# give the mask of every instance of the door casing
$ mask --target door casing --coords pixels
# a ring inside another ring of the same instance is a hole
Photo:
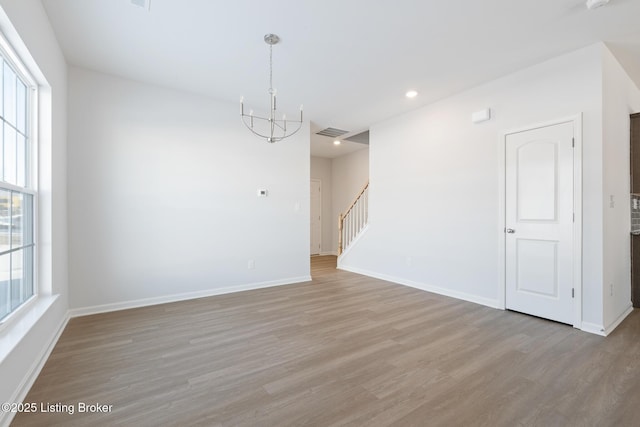
[[[317,209],[318,209],[317,215],[319,216],[318,223],[318,239],[317,243],[318,247],[318,253],[314,252],[314,250],[310,249],[311,254],[318,255],[322,253],[322,183],[320,179],[311,178],[311,184],[315,184],[318,186],[319,192]],[[316,222],[315,218],[311,218],[316,214],[313,210],[313,206],[310,206],[310,234],[313,234],[313,222]],[[310,194],[310,204],[312,204],[314,195]],[[314,244],[313,239],[314,237],[310,237],[311,242],[309,243]]]

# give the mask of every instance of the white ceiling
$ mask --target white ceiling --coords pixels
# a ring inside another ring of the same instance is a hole
[[[268,106],[268,46],[262,41],[265,33],[277,33],[283,41],[274,48],[274,86],[278,91],[279,110],[293,115],[302,103],[314,130],[333,127],[358,133],[374,123],[569,51],[600,41],[606,42],[640,87],[640,0],[611,0],[608,6],[588,12],[583,0],[350,0],[232,0],[151,0],[150,11],[132,5],[130,0],[42,0],[69,64],[163,86],[204,94],[220,100],[237,103],[244,94],[245,104],[258,111]],[[411,100],[403,96],[409,88],[419,90],[419,96]]]

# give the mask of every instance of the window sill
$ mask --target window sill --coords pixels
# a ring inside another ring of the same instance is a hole
[[[3,343],[0,347],[0,365],[5,359],[37,323],[58,298],[58,295],[39,295],[32,300],[26,303],[22,310],[0,324],[0,339]]]

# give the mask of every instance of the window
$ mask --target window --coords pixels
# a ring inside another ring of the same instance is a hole
[[[35,86],[24,72],[18,71],[24,68],[17,63],[15,54],[7,52],[6,42],[2,41],[5,48],[0,50],[0,323],[36,294],[35,271],[35,205],[37,195],[32,174],[35,169],[31,125],[34,121],[31,115],[34,110],[31,101],[35,95]]]

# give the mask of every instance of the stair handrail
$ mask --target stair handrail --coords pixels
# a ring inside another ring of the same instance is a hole
[[[343,251],[343,226],[345,218],[349,215],[352,210],[356,205],[363,195],[367,190],[369,186],[369,181],[368,181],[359,192],[352,202],[349,206],[344,213],[339,214],[338,223],[339,236],[338,243],[338,255],[341,255]]]
[[[348,215],[363,194],[367,189],[369,185],[368,181],[360,191],[348,208],[346,210],[343,215],[343,217]]]

